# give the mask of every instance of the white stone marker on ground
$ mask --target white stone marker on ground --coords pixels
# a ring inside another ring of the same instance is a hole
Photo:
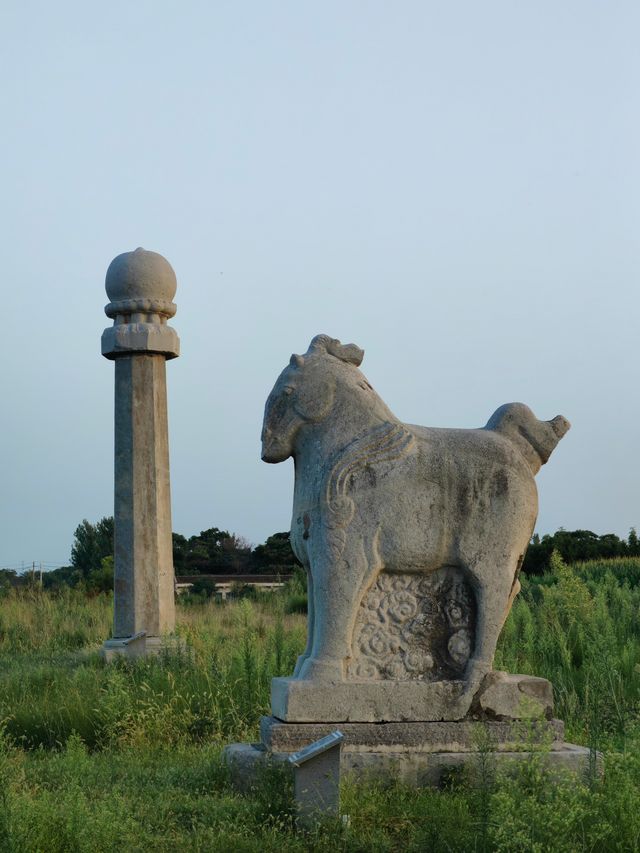
[[[103,653],[108,660],[117,655],[133,657],[160,650],[164,639],[174,631],[175,614],[165,361],[179,356],[179,337],[166,321],[177,312],[173,300],[177,286],[175,273],[166,259],[157,253],[139,249],[116,256],[107,270],[105,286],[110,301],[104,311],[115,323],[102,334],[102,355],[115,362],[115,471],[114,506],[115,545],[114,572],[114,619],[113,638],[104,642]]]
[[[328,816],[338,817],[340,813],[340,768],[341,746],[345,736],[337,730],[288,756],[288,763],[293,768],[294,796],[299,824],[310,826]]]

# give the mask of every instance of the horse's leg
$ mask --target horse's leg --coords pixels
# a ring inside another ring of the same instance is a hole
[[[315,608],[313,575],[310,569],[307,569],[307,634],[305,650],[298,658],[293,673],[293,677],[297,677],[304,663],[310,655],[313,646],[314,632],[314,618]]]
[[[350,656],[354,613],[359,604],[357,592],[361,585],[367,566],[363,548],[360,544],[356,549],[350,549],[349,555],[344,555],[335,565],[326,560],[318,561],[314,569],[314,582],[315,598],[313,642],[310,655],[300,667],[298,678],[329,681],[344,680],[346,659]]]
[[[513,574],[512,561],[503,554],[482,561],[471,568],[476,595],[477,617],[475,648],[465,670],[466,691],[475,693],[484,677],[492,668],[498,639],[509,610],[510,604],[517,591],[517,584],[513,585]]]

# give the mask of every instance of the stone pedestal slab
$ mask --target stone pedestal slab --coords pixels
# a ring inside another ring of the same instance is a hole
[[[391,681],[341,681],[325,682],[295,678],[273,678],[271,687],[272,715],[286,722],[312,723],[317,722],[368,722],[375,723],[395,721],[453,721],[465,718],[470,712],[476,716],[501,719],[535,719],[541,717],[551,718],[553,707],[553,686],[545,679],[527,675],[514,675],[498,671],[487,674],[475,697],[465,690],[466,682],[456,680],[427,682],[419,680]]]
[[[293,678],[273,678],[271,689],[272,714],[279,719],[290,722],[345,722],[422,721],[463,718],[468,711],[472,696],[464,696],[464,681],[424,682],[420,681],[340,682],[323,682]]]
[[[461,719],[451,719],[451,712],[462,693],[463,684],[459,682],[334,683],[323,688],[319,684],[301,679],[274,679],[272,700],[279,714],[261,719],[261,742],[257,744],[232,744],[225,751],[236,785],[245,789],[264,765],[285,762],[288,756],[339,728],[344,737],[341,761],[342,772],[398,779],[413,785],[438,785],[447,773],[465,768],[471,771],[478,765],[480,752],[488,749],[497,765],[508,765],[508,761],[523,761],[539,748],[543,761],[551,768],[581,772],[587,768],[589,749],[564,742],[564,723],[553,718],[553,690],[547,679],[492,671],[485,679],[470,705],[469,713]]]
[[[343,769],[359,778],[378,778],[382,780],[392,778],[416,787],[439,787],[453,771],[458,772],[464,770],[471,775],[479,770],[480,760],[478,752],[437,752],[433,753],[408,751],[366,752],[353,751],[345,754]],[[588,748],[566,743],[550,750],[540,752],[541,760],[548,769],[560,773],[569,771],[583,775],[587,768],[590,754]],[[532,754],[531,750],[512,751],[498,750],[490,755],[496,769],[515,769],[517,763],[529,760]]]
[[[426,724],[445,727],[430,729],[419,723],[406,723],[402,734],[399,729],[373,734],[371,726],[350,724],[340,727],[345,737],[341,756],[341,774],[349,773],[358,778],[375,778],[385,781],[395,779],[417,787],[438,786],[453,772],[465,771],[472,774],[478,769],[480,761],[479,751],[472,741],[488,737],[492,748],[490,759],[496,768],[509,769],[519,762],[530,759],[536,744],[540,745],[540,759],[550,771],[583,773],[588,768],[590,749],[562,741],[563,724],[556,720],[547,722],[537,731],[533,728],[528,735],[525,728],[519,737],[515,728],[503,729],[504,723],[468,723]],[[300,743],[319,732],[326,732],[327,728],[314,726],[312,731],[301,731],[300,725],[263,723],[267,738],[275,745],[271,750],[264,744],[232,744],[226,747],[224,753],[235,785],[241,790],[248,790],[266,767],[274,764],[287,767],[292,745]]]
[[[364,752],[406,751],[431,753],[446,752],[477,752],[479,737],[483,737],[496,751],[516,751],[523,748],[523,744],[545,744],[557,749],[564,744],[564,725],[562,721],[554,719],[531,721],[479,721],[467,720],[452,722],[362,723],[340,723],[340,732],[344,735],[343,751]],[[298,751],[335,730],[335,723],[285,723],[273,717],[262,717],[260,725],[261,744],[269,751],[276,753]]]

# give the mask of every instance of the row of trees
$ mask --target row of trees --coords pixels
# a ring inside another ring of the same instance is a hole
[[[288,533],[277,533],[269,537],[266,542],[253,548],[248,541],[237,535],[214,527],[188,538],[173,532],[173,556],[176,575],[241,574],[288,574],[299,564],[291,550]],[[111,588],[113,580],[114,526],[113,517],[105,517],[94,524],[85,519],[75,530],[70,565],[47,573],[44,577],[44,584],[49,587],[67,584],[74,585],[81,581],[90,589],[99,590]]]
[[[288,574],[300,565],[292,552],[288,532],[273,534],[262,544],[255,547],[238,535],[213,527],[189,538],[173,533],[173,556],[176,575],[245,574]],[[81,581],[90,589],[101,590],[111,588],[113,580],[113,548],[114,526],[112,517],[105,517],[94,524],[85,519],[75,530],[70,565],[45,574],[43,580],[45,586],[50,587],[66,584],[74,585]],[[599,535],[587,530],[568,531],[561,529],[552,535],[534,536],[525,555],[522,572],[529,574],[541,574],[547,569],[552,552],[556,550],[567,564],[585,560],[626,556],[640,556],[640,539],[633,528],[625,541],[614,534]],[[16,582],[16,573],[0,569],[0,586]]]
[[[213,527],[189,538],[173,533],[173,553],[176,575],[218,574],[289,573],[299,564],[290,547],[289,534],[285,532],[272,535],[264,543],[253,548],[249,542],[236,534]],[[553,534],[534,535],[525,556],[523,571],[529,574],[541,574],[548,566],[551,553],[556,550],[567,564],[585,560],[626,556],[640,556],[640,539],[633,527],[626,541],[611,533],[600,535],[588,530],[567,531],[562,528]],[[103,518],[96,525],[84,520],[75,531],[70,564],[85,579],[93,572],[104,569],[104,560],[113,556],[113,518]]]
[[[173,533],[173,553],[176,575],[213,574],[289,574],[295,567],[300,565],[291,549],[288,532],[276,533],[269,537],[264,543],[253,548],[249,542],[242,537],[214,527],[188,539],[179,534]]]
[[[567,531],[561,528],[554,534],[534,535],[526,553],[523,565],[523,572],[530,574],[542,574],[548,566],[551,555],[555,549],[567,564],[594,559],[630,556],[635,557],[640,556],[640,541],[635,528],[631,528],[628,538],[623,540],[614,534],[599,535],[587,530]]]

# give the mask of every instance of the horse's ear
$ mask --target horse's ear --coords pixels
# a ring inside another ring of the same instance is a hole
[[[304,357],[297,354],[292,354],[290,360],[290,366],[300,368],[304,365]]]

